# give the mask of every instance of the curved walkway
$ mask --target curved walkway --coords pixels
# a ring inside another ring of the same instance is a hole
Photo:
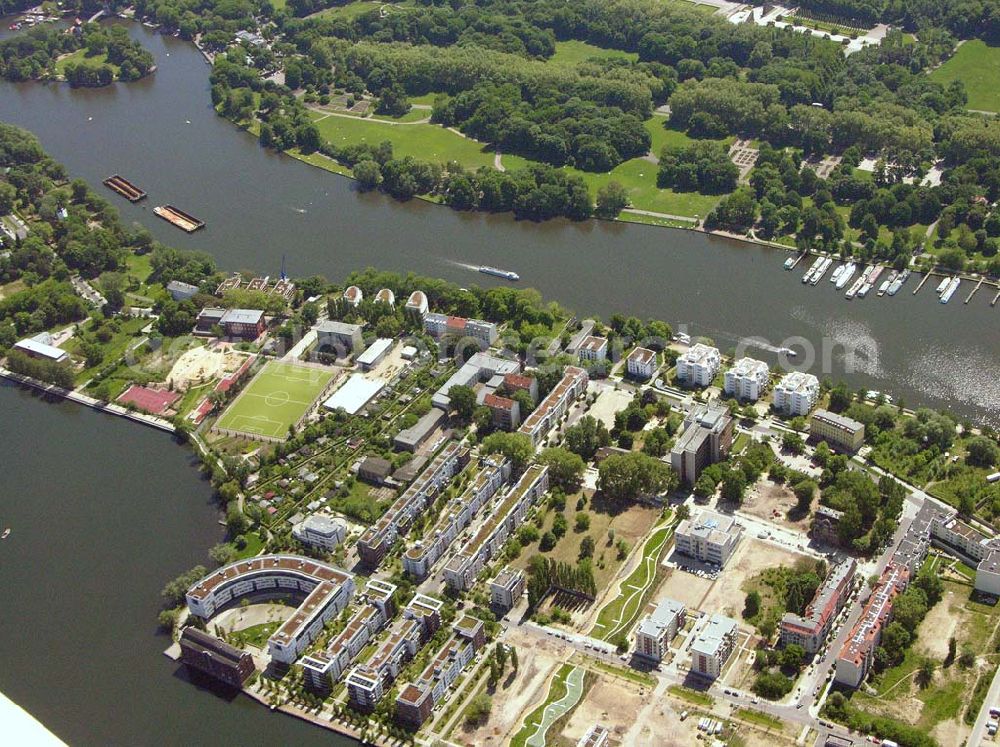
[[[576,667],[565,677],[565,683],[567,690],[566,694],[559,700],[546,706],[540,723],[534,734],[526,740],[526,747],[545,747],[546,741],[546,734],[551,725],[579,702],[583,691],[584,670],[580,667]]]

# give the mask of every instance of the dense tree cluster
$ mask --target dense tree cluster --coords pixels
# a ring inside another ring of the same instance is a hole
[[[703,141],[684,147],[666,147],[661,154],[657,182],[658,186],[679,191],[697,191],[707,194],[722,194],[730,192],[736,188],[740,170],[729,158],[727,148],[721,143],[710,141]]]
[[[583,559],[574,565],[538,555],[534,555],[529,563],[527,588],[529,609],[534,610],[541,601],[553,590],[574,592],[594,598],[597,592],[592,566],[588,559]]]

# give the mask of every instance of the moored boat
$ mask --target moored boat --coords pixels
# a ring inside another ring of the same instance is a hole
[[[853,262],[848,262],[848,264],[844,266],[843,270],[835,285],[838,290],[843,289],[854,275],[858,266]]]
[[[940,303],[944,304],[948,303],[958,288],[961,281],[959,277],[955,277],[950,280],[949,284],[941,295]]]

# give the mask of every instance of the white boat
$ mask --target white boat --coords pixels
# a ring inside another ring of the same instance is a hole
[[[873,283],[869,280],[864,283],[859,290],[857,294],[858,298],[862,298],[866,297],[873,287]]]
[[[803,276],[802,281],[804,284],[810,282],[813,276],[818,270],[823,261],[823,257],[818,257],[815,261],[806,272]]]
[[[829,257],[822,259],[822,262],[810,281],[811,285],[817,285],[834,261]]]
[[[845,293],[845,297],[849,300],[854,298],[864,283],[864,277],[859,277],[850,287]]]
[[[940,303],[944,304],[948,303],[958,288],[961,281],[959,277],[953,277],[945,290],[941,295]]]
[[[877,295],[880,296],[884,296],[889,287],[890,287],[896,278],[898,274],[896,271],[892,271],[887,278],[879,287]]]
[[[835,285],[838,290],[844,288],[856,272],[857,266],[854,262],[848,262],[848,264],[844,266],[843,270]]]
[[[790,257],[785,260],[784,266],[785,270],[791,270],[794,265],[796,260],[795,257]]]
[[[831,283],[835,283],[839,278],[843,271],[844,271],[845,265],[840,265],[834,270],[829,279]]]
[[[902,271],[896,278],[890,286],[887,292],[890,297],[896,295],[908,278],[910,274],[909,269]]]
[[[480,266],[478,269],[480,273],[503,278],[512,281],[518,281],[520,278],[517,273],[510,271],[503,270],[489,266]]]
[[[5,539],[9,536],[11,532],[11,529],[12,528],[8,527],[3,530],[2,534],[0,534],[0,539]]]
[[[943,293],[950,283],[951,279],[945,276],[938,285],[935,292],[939,295]]]

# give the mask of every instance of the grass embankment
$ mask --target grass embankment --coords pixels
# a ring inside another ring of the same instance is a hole
[[[571,664],[565,664],[560,667],[552,681],[545,701],[527,715],[523,723],[522,727],[510,741],[510,747],[526,747],[544,722],[546,709],[551,705],[563,700],[574,686],[569,677],[579,669]],[[566,710],[550,721],[549,728],[564,715]],[[579,698],[566,709],[571,711],[579,702]],[[582,691],[582,684],[577,687]]]
[[[703,707],[710,708],[714,705],[714,698],[708,694],[678,685],[672,685],[668,687],[668,692],[672,695],[695,705]]]
[[[642,557],[637,567],[628,578],[621,582],[619,594],[600,611],[590,634],[603,640],[610,640],[620,635],[627,633],[643,609],[646,601],[653,589],[663,551],[677,523],[670,521],[671,515],[659,526],[653,532],[642,548]]]
[[[947,85],[955,80],[962,80],[968,96],[967,108],[1000,113],[1000,46],[991,46],[981,40],[968,40],[960,46],[954,56],[930,74],[931,79],[943,85]]]

